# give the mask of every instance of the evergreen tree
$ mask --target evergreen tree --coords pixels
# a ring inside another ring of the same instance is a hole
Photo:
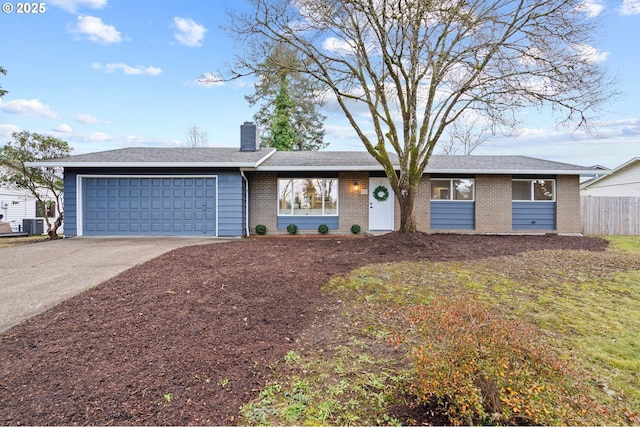
[[[275,148],[279,151],[294,151],[294,141],[296,138],[295,131],[292,124],[292,112],[295,107],[295,101],[289,96],[288,89],[288,85],[286,77],[282,76],[280,84],[280,89],[275,99],[273,115],[271,117],[271,124],[266,141],[267,145]]]
[[[296,52],[281,45],[276,45],[269,56],[261,65],[261,72],[257,73],[260,81],[255,85],[255,94],[245,97],[251,106],[261,103],[260,108],[254,117],[254,121],[262,131],[261,140],[261,146],[272,146],[279,150],[309,151],[318,150],[326,147],[328,143],[324,142],[324,133],[323,124],[325,117],[317,111],[324,105],[318,83],[297,71],[301,67]]]

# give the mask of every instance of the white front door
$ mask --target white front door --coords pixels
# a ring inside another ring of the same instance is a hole
[[[369,229],[371,231],[389,231],[393,230],[394,224],[394,194],[387,177],[369,177]],[[386,188],[386,193],[383,189],[381,188]]]

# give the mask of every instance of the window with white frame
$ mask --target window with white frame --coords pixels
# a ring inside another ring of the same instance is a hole
[[[474,179],[469,178],[465,179],[455,179],[457,178],[447,179],[436,178],[431,180],[431,200],[446,200],[469,201],[474,201]]]
[[[278,181],[278,215],[303,215],[326,216],[334,216],[338,214],[338,178],[280,178]]]
[[[555,179],[514,179],[512,182],[512,201],[555,201]]]
[[[52,218],[55,217],[55,201],[47,201],[43,202],[39,201],[36,201],[36,217],[48,217]]]

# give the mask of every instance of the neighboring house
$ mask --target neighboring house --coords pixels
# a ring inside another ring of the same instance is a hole
[[[0,186],[0,222],[7,224],[12,232],[19,232],[23,230],[23,220],[28,219],[44,218],[47,214],[53,221],[56,216],[55,201],[48,201],[42,204],[29,192],[25,190],[6,187],[7,186]],[[4,226],[3,231],[8,227]],[[44,230],[46,233],[46,226]]]
[[[580,186],[580,190],[582,210],[583,232],[587,234],[602,235],[640,235],[640,157],[635,157],[615,169],[605,176],[598,176],[588,181],[583,182]]]
[[[597,177],[581,184],[580,191],[581,196],[612,197],[640,197],[640,157],[635,157],[615,169],[609,174]]]
[[[241,150],[232,148],[131,148],[80,155],[30,165],[64,167],[65,234],[82,236],[203,235],[226,237],[253,234],[256,225],[265,224],[269,234],[286,233],[287,224],[296,224],[301,231],[316,232],[319,225],[326,224],[333,233],[350,233],[351,225],[358,224],[365,231],[379,232],[397,230],[400,222],[399,208],[381,166],[366,152],[277,152],[272,149],[259,149],[256,126],[246,122],[241,128]],[[428,232],[520,233],[581,233],[579,186],[580,175],[593,175],[595,169],[521,156],[433,156],[420,184],[415,205],[417,229]]]

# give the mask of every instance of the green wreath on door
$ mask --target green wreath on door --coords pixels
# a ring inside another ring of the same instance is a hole
[[[389,192],[387,188],[382,185],[380,185],[374,189],[373,195],[376,200],[380,202],[383,202],[387,200],[389,196]]]

